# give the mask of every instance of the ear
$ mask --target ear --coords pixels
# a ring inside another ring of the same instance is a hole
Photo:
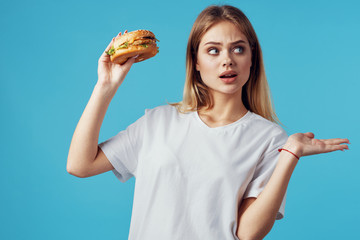
[[[200,68],[198,63],[196,61],[196,70],[199,71],[200,71]]]

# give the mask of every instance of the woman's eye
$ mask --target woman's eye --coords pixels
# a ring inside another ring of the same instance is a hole
[[[212,48],[208,50],[208,53],[212,55],[218,54],[218,50],[216,48]]]
[[[236,47],[234,49],[235,54],[236,53],[242,53],[244,50],[244,48],[240,46]]]

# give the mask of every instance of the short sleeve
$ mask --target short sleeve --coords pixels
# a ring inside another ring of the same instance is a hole
[[[127,129],[120,132],[113,137],[99,144],[99,146],[106,156],[114,168],[113,172],[118,179],[122,182],[125,182],[132,177],[136,176],[136,172],[138,160],[138,154],[142,145],[144,130],[145,115],[144,115],[134,123],[127,127]]]
[[[256,197],[260,194],[265,187],[269,180],[276,166],[279,155],[278,149],[282,147],[285,143],[288,137],[286,133],[281,127],[278,128],[282,130],[276,134],[271,139],[269,144],[262,157],[257,165],[252,179],[247,188],[243,198]],[[283,218],[285,209],[286,193],[284,197],[279,210],[275,219],[279,219]]]

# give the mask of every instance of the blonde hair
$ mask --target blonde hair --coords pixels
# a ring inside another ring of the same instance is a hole
[[[252,50],[252,64],[248,81],[243,87],[242,92],[242,100],[245,107],[249,110],[273,122],[279,122],[279,121],[274,111],[271,99],[270,90],[266,78],[261,49],[255,32],[249,20],[242,11],[235,7],[226,5],[222,6],[217,6],[213,5],[208,7],[201,12],[197,18],[192,28],[188,41],[186,56],[186,77],[182,101],[171,105],[176,106],[179,112],[185,113],[202,109],[211,109],[214,103],[208,88],[201,79],[200,74],[196,69],[197,55],[200,42],[204,34],[215,24],[222,21],[228,21],[236,25],[246,37]]]

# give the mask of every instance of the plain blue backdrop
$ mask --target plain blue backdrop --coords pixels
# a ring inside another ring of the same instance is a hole
[[[360,168],[358,147],[360,118],[359,109],[360,4],[356,1],[316,1],[310,0],[296,1],[167,1],[163,0],[155,1],[44,1],[7,1],[1,0],[0,5],[1,32],[0,45],[1,152],[0,161],[0,239],[127,239],[130,224],[135,178],[121,184],[111,172],[85,179],[80,179],[66,173],[67,154],[73,132],[97,80],[97,60],[111,39],[121,30],[151,29],[159,40],[160,53],[155,57],[144,62],[135,64],[111,103],[100,132],[100,141],[106,140],[133,122],[143,114],[145,109],[181,100],[185,73],[185,50],[191,26],[199,12],[210,4],[231,4],[243,10],[253,24],[262,46],[266,70],[277,113],[288,134],[298,132],[313,131],[318,138],[346,137],[351,141],[350,150],[302,158],[294,172],[288,190],[285,218],[277,222],[266,239],[360,239],[358,220],[360,212],[359,199]]]

